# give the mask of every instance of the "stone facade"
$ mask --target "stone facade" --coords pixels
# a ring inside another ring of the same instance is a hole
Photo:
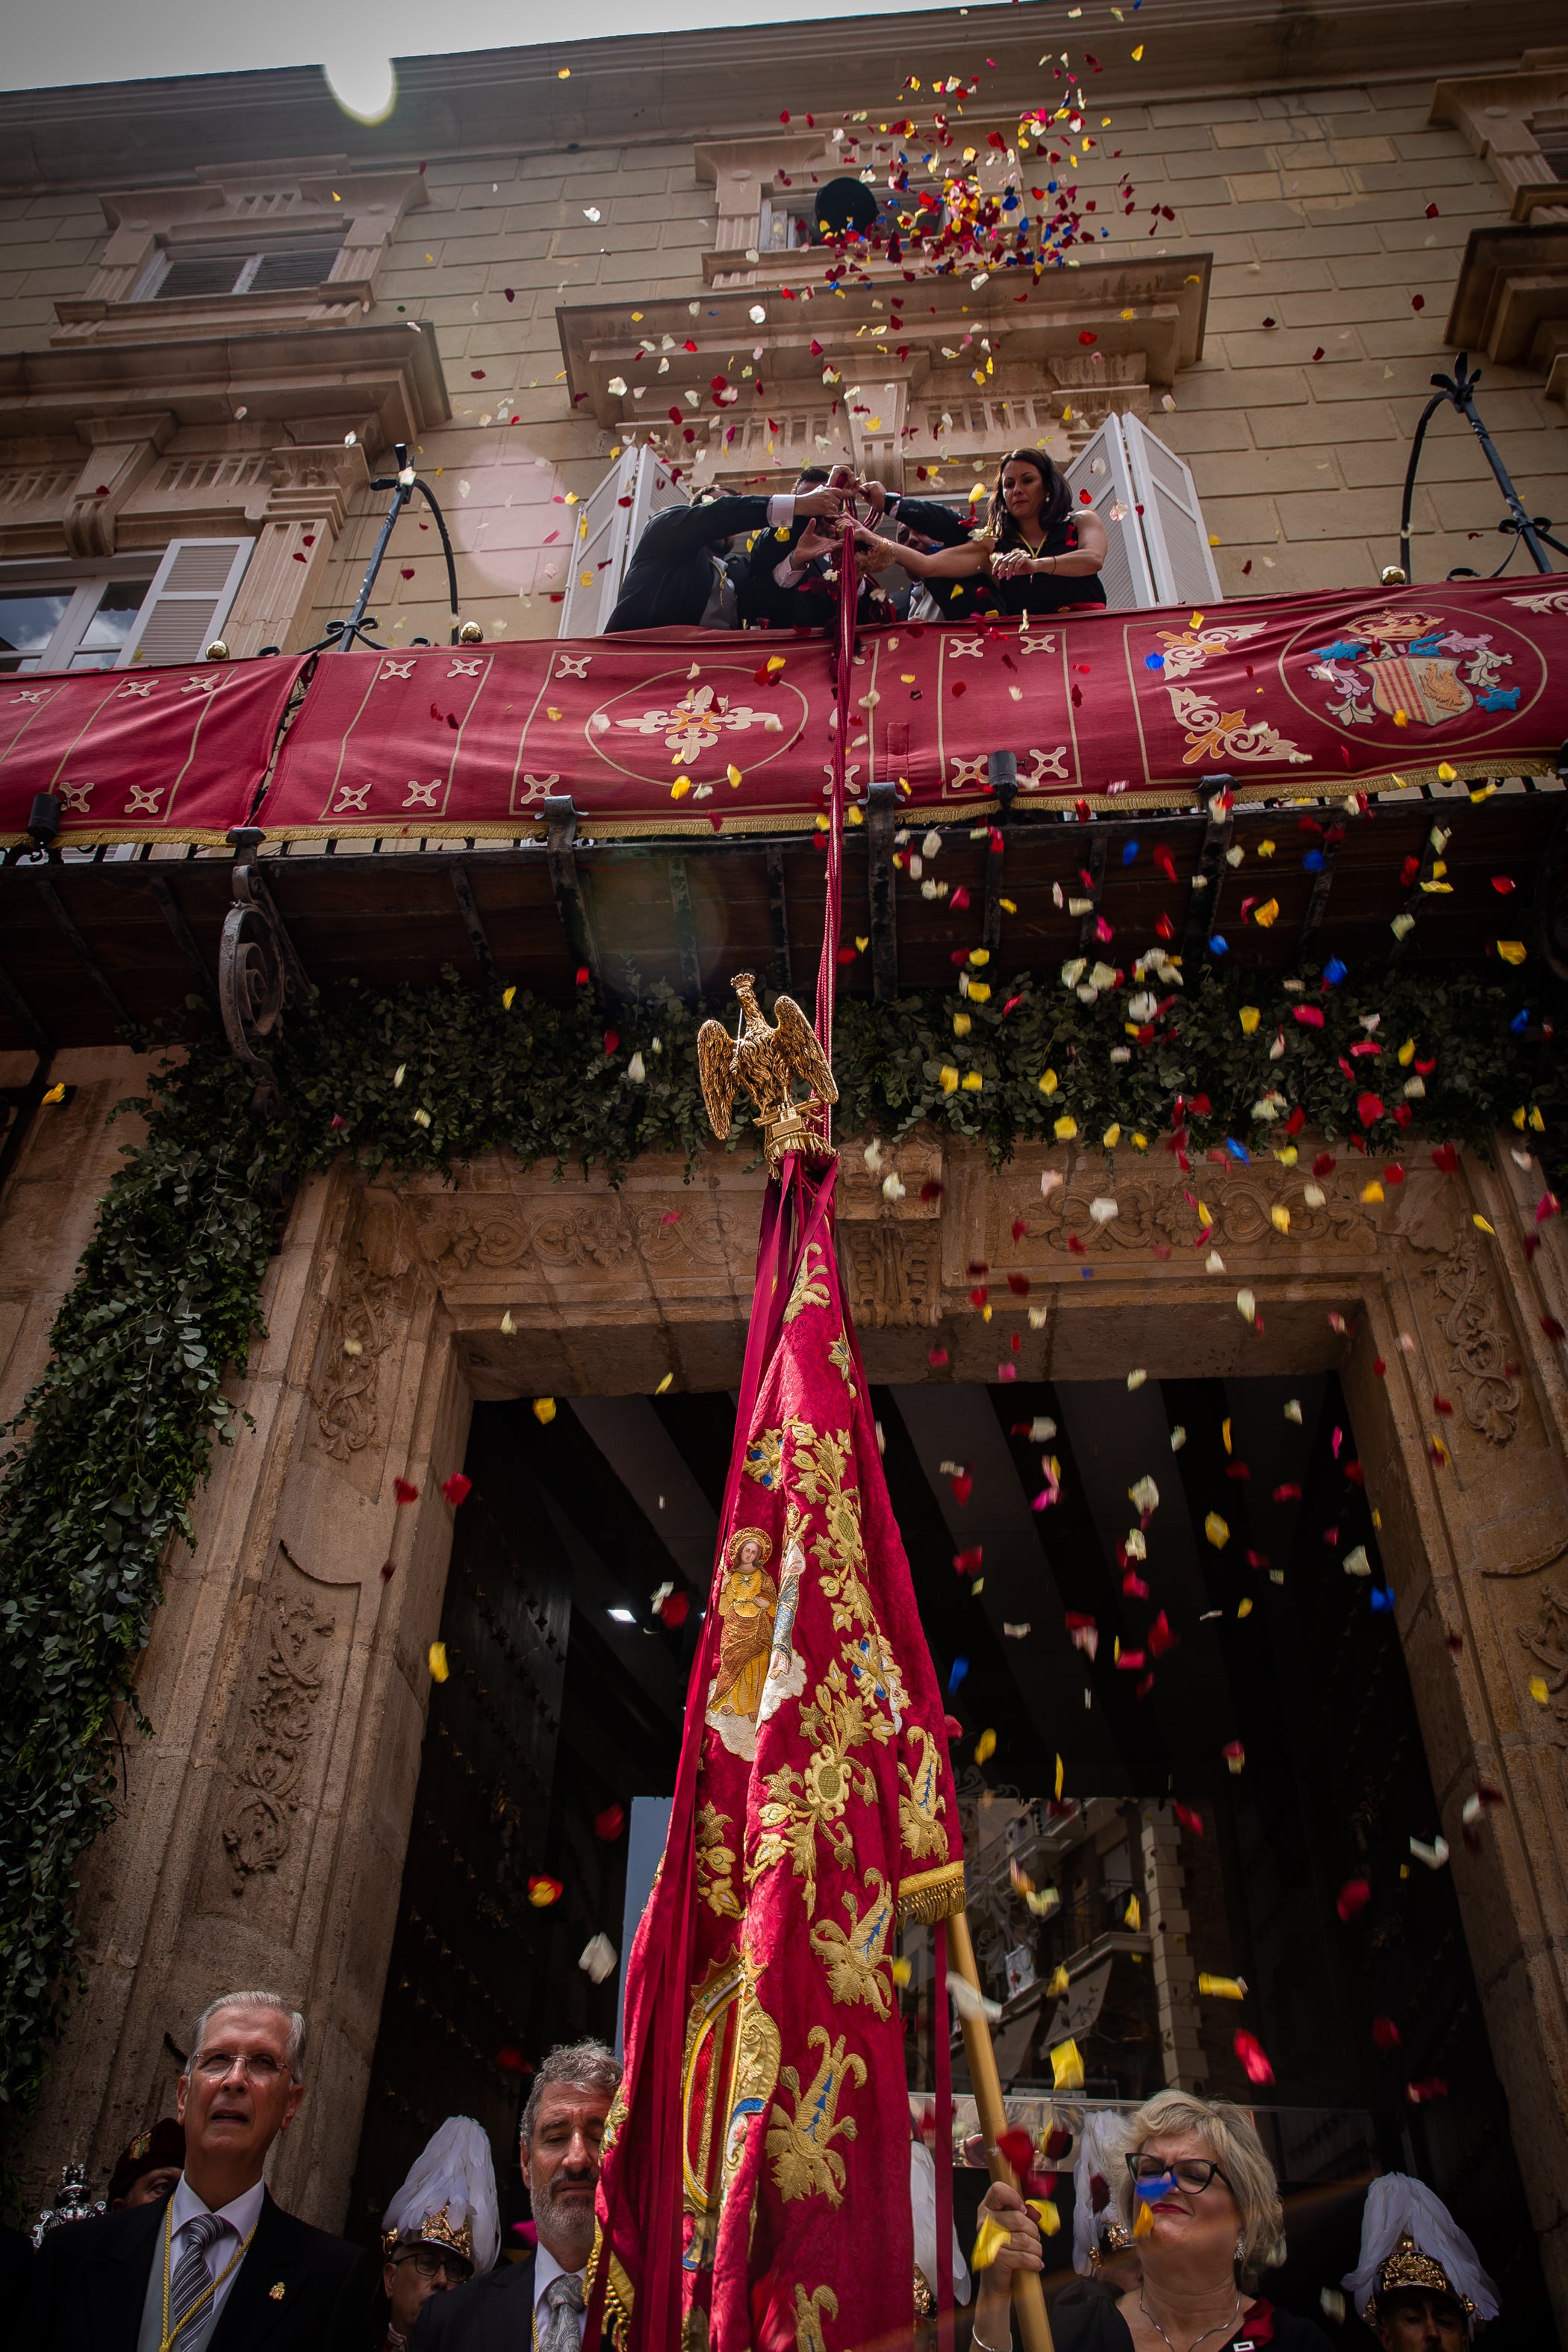
[[[976,37],[955,12],[866,28],[847,50],[838,26],[754,29],[583,48],[563,73],[550,50],[419,61],[388,124],[368,130],[324,106],[313,74],[190,83],[159,129],[156,182],[126,118],[68,91],[0,99],[0,117],[39,160],[4,176],[0,195],[0,557],[117,557],[192,533],[260,538],[226,635],[236,652],[308,643],[350,604],[383,511],[364,468],[406,437],[451,517],[462,607],[494,640],[555,633],[581,502],[639,419],[728,477],[795,466],[826,441],[890,480],[935,462],[942,414],[943,482],[960,489],[1017,439],[1062,454],[1108,410],[1135,410],[1191,465],[1226,594],[1369,584],[1395,552],[1400,485],[1417,404],[1459,336],[1489,352],[1483,410],[1530,512],[1561,507],[1563,257],[1553,246],[1565,53],[1530,48],[1532,11],[1395,10],[1353,0],[1263,52],[1230,0],[1202,0],[1135,64],[1115,26],[1099,28],[1077,184],[1096,236],[1019,311],[1005,278],[974,290],[962,276],[908,295],[902,356],[879,337],[900,271],[874,264],[872,286],[835,298],[805,257],[759,250],[763,205],[844,167],[833,133],[865,112],[858,163],[885,162],[903,79],[966,61]],[[1468,434],[1447,417],[1430,437],[1415,511],[1417,577],[1489,562],[1499,498]],[[268,236],[338,246],[321,281],[302,289],[160,297],[153,261],[267,243]],[[375,593],[389,639],[445,634],[445,574],[434,530],[406,519]],[[1054,87],[1030,37],[998,29],[997,66],[958,127],[980,146]],[[736,443],[670,427],[664,411],[731,362],[742,396]],[[642,332],[653,340],[641,404],[605,390]],[[960,330],[990,333],[995,367],[976,388],[956,340]],[[825,387],[804,347],[816,340],[842,380]],[[814,289],[810,306],[778,299],[784,282]]]
[[[165,2102],[193,2012],[217,1976],[278,1983],[310,2009],[316,2032],[311,2096],[279,2158],[279,2193],[321,2222],[342,2221],[354,2157],[424,1731],[426,1647],[438,1625],[453,1522],[439,1481],[461,1463],[472,1398],[648,1392],[668,1371],[684,1387],[728,1388],[740,1371],[761,1181],[739,1156],[711,1152],[687,1185],[679,1163],[641,1160],[623,1184],[488,1158],[440,1182],[365,1181],[345,1165],[304,1186],[266,1288],[266,1338],[235,1391],[249,1415],[198,1503],[196,1554],[176,1552],[140,1683],[154,1737],[132,1749],[125,1818],[88,1860],[82,1908],[89,1991],[65,2036],[25,2158],[29,2187],[75,2154],[99,2168]],[[1262,1168],[1203,1170],[1224,1276],[1147,1246],[1186,1237],[1181,1176],[1166,1154],[1117,1165],[1118,1219],[1095,1227],[1086,1203],[1109,1180],[1089,1155],[1028,1147],[998,1173],[978,1150],[921,1135],[897,1150],[906,1197],[890,1204],[846,1149],[843,1245],[871,1377],[892,1381],[987,1380],[1016,1320],[1021,1376],[1121,1381],[1134,1361],[1156,1377],[1339,1370],[1352,1412],[1494,2054],[1560,2315],[1568,2309],[1568,1383],[1539,1318],[1562,1309],[1567,1272],[1554,1223],[1532,1259],[1533,1183],[1507,1155],[1446,1179],[1424,1165],[1372,1205],[1342,1168],[1312,1210],[1289,1179],[1288,1235],[1268,1216],[1282,1186]],[[4,1380],[10,1404],[41,1361],[47,1304],[64,1288],[112,1150],[101,1116],[136,1068],[128,1056],[63,1055],[57,1069],[82,1090],[59,1114],[41,1113],[0,1215],[0,1307],[15,1334]],[[1039,1328],[1016,1301],[987,1327],[966,1303],[971,1260],[1029,1276]],[[1459,1816],[1480,1781],[1503,1793],[1471,1851]],[[1239,1285],[1255,1290],[1262,1332],[1237,1313]],[[395,1507],[395,1475],[421,1487],[416,1507]],[[928,1354],[937,1324],[952,1363],[934,1373]],[[1067,1180],[1043,1202],[1038,1177],[1048,1164]]]

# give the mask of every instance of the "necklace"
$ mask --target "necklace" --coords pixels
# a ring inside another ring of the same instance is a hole
[[[1196,2352],[1196,2347],[1220,2332],[1221,2327],[1231,2331],[1241,2316],[1243,2307],[1238,2294],[1234,2310],[1227,2319],[1194,2338],[1186,2352]],[[1139,2292],[1140,2307],[1144,2316],[1172,2352],[1176,2352],[1172,2340],[1148,2307],[1142,2284]]]
[[[247,2254],[255,2234],[255,2229],[242,2242],[225,2268],[181,2317],[172,2332],[169,2326],[169,2304],[171,2282],[172,2212],[173,2198],[164,2214],[162,2314],[159,2352],[169,2352],[176,2337],[202,2310]]]

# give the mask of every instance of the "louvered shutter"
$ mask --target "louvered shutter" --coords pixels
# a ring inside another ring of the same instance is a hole
[[[165,551],[116,666],[120,667],[199,661],[207,645],[220,633],[256,541],[251,539],[213,538],[172,541]]]
[[[628,446],[581,509],[573,510],[577,516],[559,632],[563,638],[600,635],[617,600],[629,558],[649,519],[666,508],[686,500],[667,468],[650,448]]]
[[[1143,531],[1161,604],[1206,604],[1219,601],[1223,594],[1192,473],[1186,465],[1136,418],[1130,415],[1121,420],[1137,503],[1142,505]]]
[[[1111,415],[1064,469],[1076,515],[1084,511],[1080,493],[1085,490],[1106,531],[1109,551],[1100,575],[1110,610],[1126,610],[1152,605],[1159,600],[1136,509],[1138,503],[1119,418]],[[1120,509],[1120,520],[1113,519],[1112,509]]]

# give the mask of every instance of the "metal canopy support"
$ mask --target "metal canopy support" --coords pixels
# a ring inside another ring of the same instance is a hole
[[[899,992],[895,869],[892,861],[898,804],[898,786],[888,781],[868,785],[867,819],[868,845],[868,926],[871,934],[873,1000],[878,1003],[892,1002]]]
[[[668,882],[681,972],[683,992],[689,1003],[696,1003],[701,995],[701,974],[694,916],[685,860],[679,854],[671,854],[667,860]]]
[[[768,879],[775,972],[779,990],[788,992],[793,986],[787,898],[782,844],[771,840],[766,846],[765,858]]]
[[[1332,825],[1325,832],[1322,849],[1322,865],[1316,876],[1297,945],[1298,962],[1308,960],[1326,913],[1344,835],[1343,825]]]
[[[47,1059],[55,1051],[54,1043],[6,971],[0,967],[0,1002],[23,1033],[32,1051],[42,1059]]]
[[[1217,928],[1226,853],[1230,845],[1235,814],[1226,798],[1231,779],[1220,776],[1202,779],[1205,787],[1214,787],[1208,804],[1208,821],[1194,877],[1182,950],[1183,968],[1189,975],[1202,966],[1207,956],[1208,941]]]
[[[168,928],[184,955],[204,1001],[212,1012],[220,1010],[217,992],[198,945],[167,877],[158,873],[147,876],[152,894],[157,903]]]
[[[577,864],[575,845],[577,814],[570,795],[549,795],[543,803],[547,826],[545,856],[568,952],[574,970],[586,966],[596,988],[603,993],[603,979],[597,947],[590,926]]]
[[[1079,952],[1085,955],[1091,953],[1096,946],[1096,928],[1104,885],[1109,837],[1109,828],[1101,824],[1093,827],[1090,835],[1087,866],[1079,870],[1080,887],[1084,871],[1089,876],[1088,889],[1090,904],[1079,920]]]
[[[493,1000],[501,994],[501,982],[483,921],[475,898],[469,877],[462,864],[458,863],[450,869],[454,893],[467,929],[486,990]]]
[[[143,1048],[142,1034],[65,906],[53,883],[41,874],[35,878],[40,894],[120,1026],[127,1033],[138,1052]]]

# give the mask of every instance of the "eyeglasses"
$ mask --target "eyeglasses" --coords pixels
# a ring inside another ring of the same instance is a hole
[[[288,2072],[287,2064],[268,2053],[238,2053],[218,2051],[204,2051],[193,2061],[193,2071],[209,2080],[222,2080],[237,2065],[248,2080],[260,2084],[270,2083]]]
[[[1182,2158],[1168,2162],[1142,2153],[1128,2153],[1124,2158],[1134,2186],[1170,2181],[1190,2193],[1202,2194],[1217,2176],[1234,2196],[1234,2189],[1221,2165],[1216,2160]]]
[[[411,2261],[421,2279],[433,2279],[445,2271],[457,2284],[466,2283],[472,2274],[470,2266],[459,2256],[424,2247],[399,2252],[393,2259],[398,2263]]]

